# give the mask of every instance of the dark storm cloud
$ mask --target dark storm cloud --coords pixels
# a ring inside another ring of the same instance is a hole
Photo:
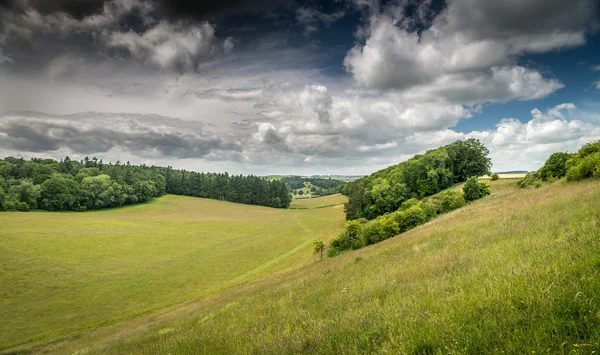
[[[152,5],[157,9],[152,14],[158,18],[166,17],[171,20],[213,20],[229,16],[246,15],[264,15],[280,9],[288,9],[294,6],[295,0],[233,0],[211,1],[165,0],[141,0]],[[0,0],[0,6],[17,12],[21,12],[32,9],[43,15],[62,13],[79,20],[89,16],[102,13],[105,4],[114,3],[114,0]]]
[[[156,3],[159,12],[164,14],[171,19],[189,19],[212,20],[220,19],[230,16],[242,16],[247,15],[252,16],[269,14],[274,11],[284,9],[290,9],[296,1],[290,0],[235,0],[213,1],[197,1],[175,0],[158,0]]]
[[[80,20],[88,16],[101,13],[105,4],[109,0],[0,0],[0,7],[11,10],[17,13],[22,13],[28,10],[34,10],[43,15],[47,15],[57,13],[63,13],[72,17],[78,20]]]
[[[142,155],[156,155],[175,158],[200,158],[219,150],[232,151],[241,151],[239,144],[230,142],[207,131],[204,124],[163,117],[125,114],[121,115],[99,114],[89,113],[80,115],[64,116],[51,116],[39,114],[19,114],[7,115],[0,119],[0,147],[10,150],[36,153],[54,151],[63,148],[82,154],[104,153],[114,148],[140,153]]]

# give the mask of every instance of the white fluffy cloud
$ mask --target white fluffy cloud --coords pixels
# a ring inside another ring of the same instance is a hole
[[[345,65],[358,84],[364,87],[382,90],[392,90],[425,100],[444,98],[450,101],[468,104],[479,102],[498,101],[514,99],[532,99],[542,97],[562,87],[558,81],[545,77],[538,71],[518,65],[515,58],[526,53],[538,53],[585,44],[585,33],[593,17],[593,3],[586,0],[573,1],[569,0],[554,1],[551,5],[542,0],[524,2],[520,1],[488,1],[454,0],[448,2],[447,8],[434,18],[430,26],[420,34],[415,29],[414,18],[406,19],[402,5],[372,11],[367,25],[363,30],[366,40],[352,49],[345,58]]]
[[[495,165],[494,170],[511,170],[516,168],[532,170],[540,167],[550,154],[559,151],[576,152],[583,144],[600,139],[600,125],[576,119],[568,119],[576,110],[575,104],[570,103],[558,105],[543,112],[536,108],[531,111],[532,119],[526,122],[522,122],[515,118],[504,118],[491,130],[471,132],[469,135],[479,139],[490,149],[490,154]]]

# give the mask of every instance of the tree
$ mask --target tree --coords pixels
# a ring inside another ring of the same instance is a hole
[[[299,196],[301,196],[305,193],[304,192],[303,190],[299,190],[298,193]]]
[[[79,206],[79,202],[81,194],[81,190],[79,184],[74,180],[58,173],[51,176],[52,177],[41,184],[41,208],[48,210],[76,210]]]
[[[320,254],[320,260],[324,259],[323,258],[323,253],[325,249],[325,245],[322,241],[318,241],[313,244],[314,248],[314,253],[316,254]]]
[[[499,180],[499,175],[497,173],[493,173],[490,178],[491,181],[494,181]]]
[[[463,187],[464,197],[465,201],[473,201],[478,199],[481,197],[480,192],[480,186],[478,180],[476,176],[471,176],[466,182]]]
[[[571,156],[571,154],[564,152],[558,152],[551,155],[547,160],[544,165],[539,171],[539,176],[543,181],[547,181],[551,179],[556,179],[561,178],[565,176],[567,171],[566,166],[567,162]]]

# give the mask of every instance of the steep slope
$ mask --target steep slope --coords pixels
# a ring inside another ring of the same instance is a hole
[[[369,247],[264,280],[229,290],[206,302],[190,304],[169,315],[149,321],[142,333],[129,332],[75,344],[62,350],[84,349],[106,353],[327,353],[533,353],[565,353],[575,350],[589,353],[600,346],[600,182],[556,183],[536,189],[518,190],[511,181],[492,181],[493,196],[441,217],[400,236]]]

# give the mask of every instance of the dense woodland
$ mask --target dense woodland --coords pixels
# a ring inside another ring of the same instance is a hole
[[[167,193],[279,208],[287,208],[292,200],[284,183],[253,176],[231,175],[225,173],[201,173],[162,167],[116,163],[107,165],[97,158],[74,161],[68,158],[58,161],[51,159],[33,159],[29,161],[11,157],[0,159],[0,210],[17,211],[27,211],[31,209],[39,209],[55,211],[81,211],[123,206],[144,202]]]
[[[340,193],[342,189],[346,184],[346,182],[339,180],[328,178],[312,178],[297,176],[288,176],[280,178],[280,181],[284,183],[288,188],[289,191],[305,188],[305,183],[310,183],[313,187],[310,194],[315,195],[324,196],[333,194]]]
[[[457,141],[451,144],[429,151],[422,155],[417,155],[409,160],[376,172],[371,175],[350,182],[341,191],[350,198],[345,206],[346,220],[352,220],[362,218],[373,219],[384,214],[397,211],[404,202],[412,198],[421,199],[435,194],[457,183],[465,182],[469,177],[489,174],[492,162],[488,156],[489,152],[477,139],[470,139],[463,141]]]

